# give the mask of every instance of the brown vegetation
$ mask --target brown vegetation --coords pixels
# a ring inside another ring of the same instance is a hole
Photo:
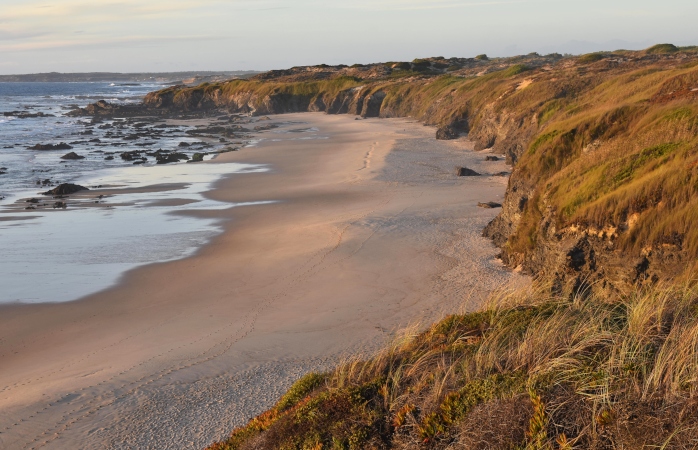
[[[241,449],[370,448],[564,449],[581,448],[587,449],[644,448],[686,449],[698,446],[698,386],[695,375],[698,371],[698,292],[692,288],[665,288],[642,291],[613,302],[597,297],[568,299],[551,297],[542,291],[495,296],[483,312],[449,317],[422,333],[406,335],[372,359],[348,361],[331,374],[311,374],[300,380],[274,408],[233,432],[229,440],[211,446],[215,450]]]

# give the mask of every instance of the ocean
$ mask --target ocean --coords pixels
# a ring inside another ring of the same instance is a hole
[[[266,167],[231,163],[221,164],[156,164],[156,159],[150,156],[136,161],[119,157],[123,153],[138,151],[176,151],[186,153],[220,150],[228,144],[187,134],[196,126],[184,124],[166,126],[157,122],[140,122],[127,118],[95,121],[88,117],[68,117],[66,112],[102,99],[119,103],[138,103],[147,92],[164,87],[157,83],[0,83],[0,240],[0,304],[58,302],[72,301],[114,285],[128,271],[142,265],[179,259],[192,254],[222,231],[222,224],[214,220],[197,218],[183,212],[200,209],[212,210],[243,206],[206,199],[203,195],[221,177],[240,172],[265,172]],[[117,187],[114,198],[95,199],[94,207],[72,207],[68,198],[68,208],[50,208],[54,200],[41,194],[61,183],[74,183],[91,188],[102,186]],[[33,146],[66,143],[71,149],[42,151],[28,149]],[[83,159],[60,159],[69,152],[73,152]],[[34,197],[44,206],[32,209],[35,204],[25,202]],[[167,189],[142,189],[155,185],[168,185]]]

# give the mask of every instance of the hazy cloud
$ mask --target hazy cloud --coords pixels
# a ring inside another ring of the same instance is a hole
[[[341,8],[348,9],[378,10],[389,11],[430,10],[466,8],[512,4],[529,3],[535,0],[486,0],[478,1],[438,0],[430,1],[414,0],[410,1],[396,0],[378,0],[374,1],[368,0],[359,0],[351,2],[343,2],[337,6]]]
[[[346,63],[409,59],[426,56],[471,56],[481,53],[500,55],[538,51],[581,51],[620,40],[639,46],[646,42],[698,43],[698,32],[693,21],[698,15],[698,2],[691,0],[562,0],[0,0],[0,52],[10,53],[23,72],[48,71],[88,71],[96,65],[111,70],[143,71],[155,68],[244,69],[282,68],[293,65],[324,63]],[[7,57],[0,71],[8,72]]]
[[[41,50],[61,48],[71,50],[80,49],[99,48],[103,49],[108,47],[123,46],[132,47],[142,45],[148,45],[184,42],[209,41],[213,41],[222,39],[222,37],[212,36],[203,36],[193,35],[191,36],[137,36],[115,37],[85,40],[86,39],[69,39],[56,41],[52,40],[31,41],[15,44],[0,45],[0,51],[5,51],[10,52],[15,51]]]

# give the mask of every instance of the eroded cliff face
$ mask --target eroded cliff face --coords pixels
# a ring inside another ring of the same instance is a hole
[[[152,110],[195,111],[217,110],[258,115],[311,111],[372,117],[411,117],[438,127],[437,139],[452,139],[467,133],[478,150],[489,149],[493,153],[503,155],[513,167],[501,213],[483,231],[502,249],[502,261],[551,283],[555,291],[577,293],[590,289],[620,292],[633,285],[670,279],[686,272],[687,265],[695,262],[696,250],[687,245],[689,233],[681,224],[663,229],[658,235],[638,233],[638,229],[647,230],[660,207],[669,211],[687,207],[690,195],[684,193],[681,200],[672,200],[666,191],[659,196],[646,185],[647,174],[658,175],[655,166],[671,164],[676,155],[652,149],[675,144],[685,149],[681,157],[687,160],[694,158],[698,123],[691,122],[698,108],[697,54],[662,57],[635,52],[593,61],[566,60],[532,69],[513,62],[499,71],[479,73],[480,77],[462,78],[452,76],[362,79],[333,77],[324,72],[321,81],[311,77],[319,71],[294,70],[289,74],[268,74],[258,80],[203,85],[195,88],[175,87],[149,94],[143,104]],[[688,163],[675,166],[689,178],[698,175]],[[585,186],[585,173],[594,174],[596,187]],[[635,195],[628,185],[637,182],[637,199],[623,200],[623,196]],[[599,158],[588,155],[588,148],[599,148]],[[294,81],[300,72],[308,80]]]
[[[375,91],[370,87],[358,86],[330,94],[321,92],[309,94],[299,94],[280,92],[275,92],[263,95],[253,90],[238,92],[226,95],[222,89],[201,90],[191,89],[175,89],[155,92],[147,95],[143,102],[146,107],[156,109],[168,109],[186,111],[224,109],[231,113],[248,113],[254,115],[282,114],[300,112],[325,112],[329,114],[347,114],[358,115],[362,117],[386,117],[382,112],[382,105],[387,93],[379,90]]]

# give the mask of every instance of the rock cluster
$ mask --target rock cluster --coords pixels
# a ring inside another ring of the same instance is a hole
[[[57,144],[37,144],[27,149],[31,150],[47,151],[56,150],[70,150],[74,148],[70,145],[63,142]]]

